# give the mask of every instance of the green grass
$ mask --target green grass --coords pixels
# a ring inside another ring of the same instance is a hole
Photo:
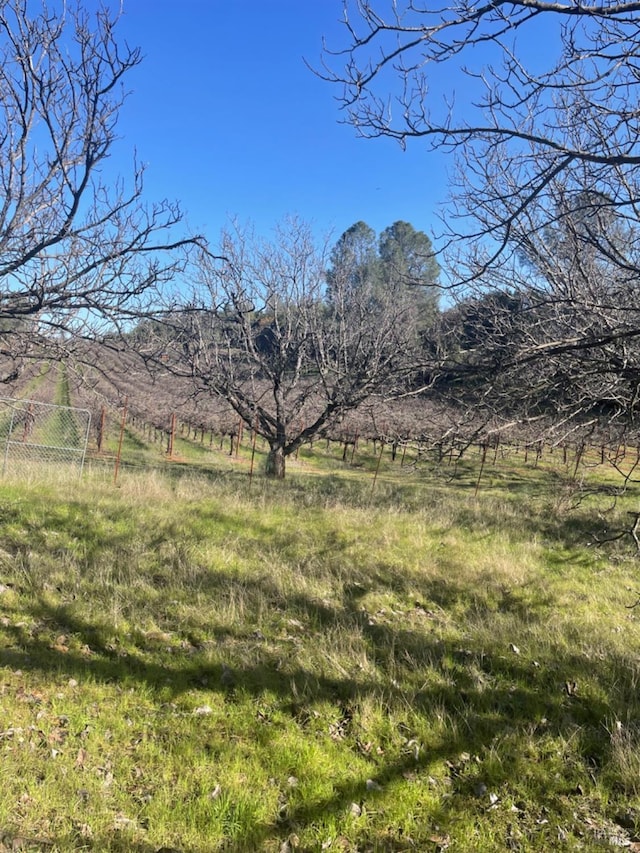
[[[404,466],[385,458],[373,490],[374,456],[357,469],[342,465],[338,449],[318,446],[316,460],[305,452],[291,462],[285,484],[248,479],[248,447],[237,461],[223,452],[206,451],[215,464],[194,474],[182,463],[152,473],[123,469],[116,489],[109,471],[92,470],[81,483],[6,480],[0,483],[0,833],[5,847],[67,851],[205,851],[600,850],[634,842],[640,830],[640,626],[635,608],[637,565],[630,538],[598,550],[587,544],[602,527],[606,496],[582,493],[556,459],[525,467],[515,455],[485,468],[477,494],[478,458],[471,453],[456,467]],[[638,499],[632,489],[605,524],[623,523]],[[607,475],[595,469],[588,474],[597,485]]]

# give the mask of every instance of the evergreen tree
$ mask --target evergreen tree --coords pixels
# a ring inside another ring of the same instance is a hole
[[[358,221],[343,233],[332,250],[330,256],[330,267],[327,274],[327,296],[329,303],[335,301],[337,291],[344,292],[346,287],[336,287],[338,278],[346,284],[347,288],[361,294],[366,287],[374,287],[380,278],[379,258],[377,252],[377,239],[375,231],[364,221]]]
[[[438,311],[438,293],[437,284],[440,270],[430,239],[426,233],[416,230],[409,222],[397,221],[384,230],[380,236],[379,247],[380,268],[384,286],[396,292],[399,299],[408,300],[415,305],[417,324],[422,330],[431,325]]]

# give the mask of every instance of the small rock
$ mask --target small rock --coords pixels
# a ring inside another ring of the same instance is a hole
[[[136,829],[138,825],[136,821],[127,817],[123,815],[117,815],[114,820],[114,830],[132,829]]]

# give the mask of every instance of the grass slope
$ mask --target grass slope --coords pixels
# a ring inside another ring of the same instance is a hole
[[[92,471],[82,483],[0,482],[0,838],[5,849],[131,851],[209,851],[598,850],[635,845],[640,826],[640,632],[634,602],[637,568],[622,539],[602,553],[584,544],[595,527],[599,497],[567,513],[567,483],[551,465],[524,470],[511,463],[485,471],[477,496],[478,469],[473,459],[453,473],[384,466],[372,491],[373,458],[364,461],[367,472],[344,471],[328,457],[316,472],[310,457],[299,460],[285,485],[252,481],[237,466],[192,476],[181,466],[164,473],[125,472],[116,490],[107,472]]]

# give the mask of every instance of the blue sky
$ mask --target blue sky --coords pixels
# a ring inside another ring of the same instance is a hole
[[[146,197],[150,200],[166,198],[181,201],[191,228],[215,243],[222,227],[235,215],[242,222],[253,222],[260,233],[267,233],[286,215],[295,214],[312,223],[319,237],[330,232],[334,239],[357,220],[364,220],[378,232],[400,218],[431,235],[442,229],[437,214],[447,197],[447,171],[454,167],[452,156],[430,152],[419,139],[409,144],[406,151],[390,139],[359,139],[336,102],[340,90],[315,76],[304,63],[320,66],[323,37],[330,46],[344,46],[349,40],[342,21],[342,0],[122,0],[124,12],[118,28],[119,38],[141,47],[146,59],[126,80],[131,93],[118,126],[122,138],[109,168],[127,175],[134,148],[146,168]],[[557,36],[545,18],[518,32],[518,53],[542,68],[558,48]],[[430,70],[430,85],[436,94],[454,91],[457,107],[468,98],[469,80],[448,65]],[[462,60],[478,67],[492,58],[487,47],[464,53]],[[379,0],[379,8],[388,13],[393,0]]]
[[[118,28],[119,38],[141,47],[146,59],[129,77],[130,97],[120,117],[119,132],[122,137],[110,167],[127,174],[134,148],[147,167],[144,193],[149,201],[166,197],[182,201],[190,226],[215,241],[230,216],[254,222],[259,232],[266,233],[287,214],[297,214],[311,222],[319,236],[330,231],[336,237],[361,218],[378,231],[400,218],[429,233],[437,226],[436,208],[446,195],[446,159],[429,153],[418,143],[405,152],[391,140],[360,140],[351,126],[343,124],[334,88],[311,74],[302,58],[319,63],[323,35],[330,44],[343,44],[342,0],[124,0],[124,14]]]

